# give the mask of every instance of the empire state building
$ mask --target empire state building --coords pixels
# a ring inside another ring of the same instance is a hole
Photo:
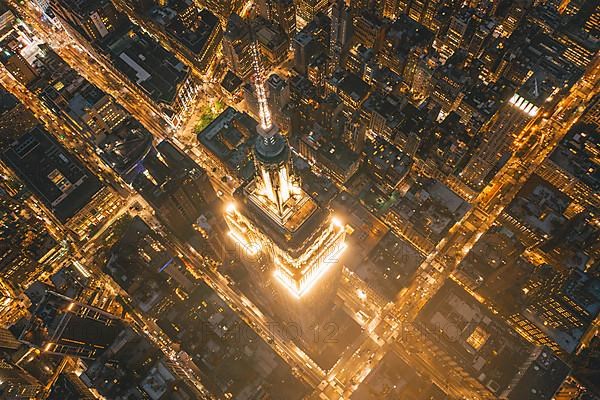
[[[294,171],[289,144],[272,122],[260,66],[258,51],[254,45],[254,83],[259,106],[260,122],[256,129],[258,134],[253,151],[256,174],[252,180],[236,191],[236,201],[227,207],[225,216],[229,229],[229,235],[248,256],[246,262],[261,282],[269,282],[271,289],[276,293],[277,301],[285,299],[283,307],[293,314],[310,312],[326,299],[334,296],[341,269],[338,260],[345,247],[345,234],[350,228],[331,215],[329,210],[320,206],[302,189],[300,180]]]

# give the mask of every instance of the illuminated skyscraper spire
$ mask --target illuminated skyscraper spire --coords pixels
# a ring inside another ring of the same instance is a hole
[[[272,125],[270,110],[268,106],[264,84],[264,78],[260,61],[260,56],[256,40],[254,40],[252,44],[253,59],[254,79],[259,109],[260,123],[264,131],[269,131]]]
[[[284,300],[281,309],[285,314],[296,317],[302,313],[313,322],[314,313],[321,303],[324,293],[313,290],[306,304],[297,301],[319,282],[323,282],[323,289],[329,299],[335,298],[335,286],[342,268],[333,269],[338,256],[346,246],[344,242],[347,226],[328,216],[328,211],[322,208],[302,188],[299,177],[294,172],[291,149],[288,142],[271,119],[258,45],[254,36],[251,47],[254,71],[253,82],[255,87],[260,121],[257,125],[257,136],[253,152],[256,172],[254,178],[243,186],[243,191],[236,191],[242,198],[242,208],[239,212],[234,204],[227,208],[226,219],[231,230],[229,235],[250,255],[267,255],[251,263],[252,273],[257,272],[263,286],[271,277],[263,274],[271,271],[284,290],[277,301]],[[269,294],[273,290],[269,284]]]
[[[294,194],[299,193],[299,180],[292,173],[290,150],[286,139],[280,134],[277,126],[273,124],[267,98],[264,82],[265,81],[260,58],[260,52],[255,36],[251,48],[253,54],[254,80],[259,111],[260,122],[257,128],[258,138],[255,145],[254,154],[257,176],[257,184],[261,192],[277,215],[282,216],[286,208],[286,204]]]

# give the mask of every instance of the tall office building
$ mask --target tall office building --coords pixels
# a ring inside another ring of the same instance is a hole
[[[426,4],[426,0],[414,0],[409,2],[408,3],[407,10],[406,10],[409,17],[418,22],[422,22],[422,18],[425,8]]]
[[[14,196],[0,196],[0,271],[3,281],[7,283],[13,288],[19,288],[26,287],[37,279],[43,271],[47,261],[52,259],[56,252],[57,243],[46,229],[39,219],[32,216],[28,209],[19,202]]]
[[[276,24],[262,18],[257,18],[252,21],[252,27],[253,37],[256,41],[258,43],[260,52],[264,55],[266,63],[270,66],[277,66],[282,64],[287,59],[290,46],[288,37],[284,31]]]
[[[15,350],[19,348],[22,344],[16,338],[9,329],[5,328],[0,328],[0,348],[5,349]]]
[[[521,20],[525,14],[525,8],[518,3],[514,3],[510,8],[507,14],[504,19],[496,28],[495,33],[498,35],[505,37],[509,37],[515,30],[519,25]]]
[[[311,61],[308,66],[307,73],[308,78],[313,84],[316,87],[318,96],[323,96],[325,88],[324,87],[327,75],[328,59],[324,53],[321,53]]]
[[[129,0],[135,10],[141,14],[148,12],[154,5],[155,1],[153,0]]]
[[[290,87],[286,80],[285,80],[276,74],[271,74],[266,82],[268,97],[268,103],[273,111],[273,119],[277,125],[283,127],[287,125],[286,120],[287,116],[285,110],[290,101]]]
[[[317,13],[321,12],[325,13],[327,8],[329,5],[329,0],[296,0],[296,29],[299,31],[312,21]]]
[[[494,115],[482,129],[482,142],[461,174],[461,179],[466,183],[474,188],[481,188],[499,167],[501,163],[507,160],[513,150],[512,145],[523,129],[540,113],[542,109],[551,105],[554,96],[559,89],[552,82],[534,74],[528,80]]]
[[[120,204],[120,198],[112,188],[104,186],[100,180],[93,174],[41,127],[37,126],[14,141],[4,149],[2,156],[4,160],[15,172],[22,179],[25,184],[53,214],[81,240],[93,234],[95,227],[101,225],[106,218],[113,213]]]
[[[329,52],[330,60],[329,73],[331,73],[340,67],[342,53],[346,44],[349,34],[351,18],[349,11],[346,6],[344,0],[336,0],[332,7],[330,38]]]
[[[133,180],[133,185],[151,205],[156,211],[159,218],[174,232],[185,236],[191,232],[192,225],[206,210],[206,206],[216,200],[216,194],[205,171],[197,165],[194,161],[168,141],[163,141],[156,146],[156,151],[150,153],[137,168],[143,171]]]
[[[221,44],[223,32],[220,21],[215,14],[206,9],[202,9],[194,3],[179,2],[170,4],[166,7],[154,12],[165,12],[171,8],[177,12],[177,16],[168,23],[162,27],[167,35],[168,41],[174,50],[187,60],[199,73],[203,75],[207,73],[214,60],[217,55],[217,50]]]
[[[12,28],[16,19],[14,14],[8,7],[3,4],[0,4],[0,35],[3,35]]]
[[[413,20],[421,23],[426,27],[434,32],[437,32],[436,21],[436,15],[439,9],[442,5],[439,0],[414,0],[410,1],[404,0],[398,0],[398,13],[404,12]]]
[[[465,61],[468,66],[471,63],[475,60],[479,58],[489,40],[490,40],[493,27],[493,22],[488,22],[480,25],[475,32],[470,40],[468,45],[466,49],[467,51],[467,57]]]
[[[385,38],[386,24],[374,14],[368,11],[364,10],[363,11],[354,16],[352,21],[353,31],[353,43],[361,44],[366,47],[378,51],[381,47]]]
[[[571,354],[577,347],[580,340],[600,310],[600,281],[577,269],[573,269],[569,271],[561,271],[549,265],[539,267],[526,283],[522,290],[525,303],[524,309],[511,317],[512,322],[518,327],[518,331],[530,340],[539,344],[548,346],[557,351],[564,351]]]
[[[50,3],[50,7],[57,16],[68,23],[87,39],[91,41],[99,40],[105,37],[119,26],[123,19],[110,0],[58,0]]]
[[[436,23],[435,19],[438,9],[443,3],[438,0],[428,0],[426,3],[423,15],[422,16],[421,23],[426,27],[433,31],[437,31],[435,24]]]
[[[596,94],[592,99],[587,107],[586,112],[582,115],[581,120],[583,122],[593,124],[600,126],[600,95]]]
[[[236,14],[232,14],[228,20],[222,43],[223,47],[223,55],[228,66],[235,74],[241,78],[247,78],[252,71],[252,57],[250,49],[252,41],[251,28],[249,23]]]
[[[284,320],[293,321],[307,327],[318,320],[327,309],[326,304],[332,300],[336,292],[341,269],[337,259],[345,247],[345,234],[348,227],[332,216],[302,189],[299,178],[294,172],[289,144],[272,122],[267,100],[257,48],[254,51],[255,85],[258,102],[260,118],[253,155],[256,172],[255,177],[236,192],[237,202],[228,205],[225,218],[230,229],[229,234],[246,256],[251,258],[246,264],[257,278],[257,282],[276,299],[277,311]],[[264,284],[273,282],[270,289]]]
[[[27,85],[33,81],[37,76],[37,74],[33,67],[28,63],[22,55],[7,48],[4,48],[0,53],[0,63],[2,63],[10,74],[23,85]]]
[[[377,57],[380,64],[401,76],[406,83],[412,83],[417,66],[418,61],[428,52],[434,38],[433,34],[421,24],[414,21],[402,13],[390,26],[383,41],[382,48]]]
[[[124,13],[117,11],[110,0],[58,0],[52,3],[52,7],[66,29],[81,37],[79,41],[84,46],[92,42],[96,52],[109,59],[112,66],[137,89],[172,128],[177,128],[182,123],[191,104],[195,99],[199,90],[199,83],[187,66],[181,62],[157,40],[133,24]],[[209,32],[207,42],[209,48],[213,48],[220,38],[220,28],[212,14],[210,23],[205,32],[203,28],[194,36],[196,40]],[[201,70],[206,67],[206,49],[202,49],[199,55],[201,60],[198,66]],[[203,23],[207,21],[202,14]]]
[[[196,3],[202,6],[209,10],[213,13],[217,15],[224,25],[228,19],[232,14],[240,12],[244,3],[243,1],[239,0],[201,0]]]
[[[444,41],[440,51],[442,58],[444,61],[450,58],[461,46],[466,39],[469,31],[470,25],[472,25],[472,16],[469,11],[465,12],[457,13],[451,17],[449,27]]]
[[[379,15],[383,18],[389,19],[389,20],[393,21],[403,12],[399,8],[399,0],[378,0],[379,11]]]
[[[40,88],[40,97],[51,110],[62,115],[77,129],[89,134],[94,140],[101,135],[107,135],[114,131],[116,127],[125,121],[127,117],[127,112],[108,95],[84,79],[78,79],[75,71],[51,49],[44,49],[36,58],[35,63],[38,67],[40,77],[44,82],[44,87]]]
[[[96,398],[82,380],[74,372],[63,372],[57,378],[47,399],[50,400],[95,400]]]
[[[296,6],[293,0],[259,0],[257,3],[260,14],[267,19],[278,25],[289,38],[292,38],[296,32]]]
[[[42,395],[43,389],[42,385],[34,377],[18,366],[4,360],[0,360],[0,396],[4,399],[37,399]]]
[[[290,90],[289,86],[285,80],[276,74],[271,74],[266,82],[268,89],[268,102],[271,108],[276,109],[280,109],[287,105],[290,99]]]
[[[589,15],[585,20],[583,28],[585,31],[596,37],[600,36],[600,7],[596,7],[596,9],[592,12]]]

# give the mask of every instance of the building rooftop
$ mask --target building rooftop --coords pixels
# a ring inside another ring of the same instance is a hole
[[[189,50],[195,54],[201,53],[213,31],[216,28],[220,29],[219,21],[217,17],[207,9],[201,9],[190,4],[182,7],[177,7],[177,3],[185,3],[185,1],[177,1],[165,8],[157,6],[150,11],[151,18],[162,26],[167,32],[171,34]],[[189,24],[182,19],[181,13],[186,11],[188,6],[194,14],[193,24]]]
[[[564,214],[570,203],[569,197],[551,184],[534,174],[523,186],[515,198],[508,206],[506,212],[537,234],[547,238],[557,232],[559,227],[567,221]]]
[[[593,191],[598,192],[600,189],[600,134],[596,125],[592,124],[577,124],[571,128],[567,134],[550,156],[550,160],[567,172],[578,179],[583,183],[589,186]]]
[[[280,30],[278,26],[269,23],[266,21],[258,25],[256,29],[256,37],[259,43],[261,44],[271,51],[274,51],[284,44],[288,41],[287,36]]]
[[[563,56],[566,50],[566,46],[557,41],[540,27],[532,24],[525,23],[520,25],[518,29],[510,36],[509,46],[519,49],[519,53],[518,58],[530,69],[537,73],[543,72],[545,74],[551,76],[562,86],[562,83],[568,82],[572,83],[582,75],[582,70]]]
[[[199,202],[204,193],[198,193],[198,189],[190,186],[189,178],[193,179],[206,177],[205,171],[201,168],[188,156],[167,140],[163,140],[140,161],[132,172],[132,184],[153,207],[158,208],[170,203],[173,194],[183,187],[192,191],[191,196],[199,196],[195,199]],[[194,204],[196,208],[201,204]]]
[[[510,97],[514,93],[514,88],[509,85],[506,81],[501,79],[492,85],[485,85],[479,80],[473,85],[466,89],[465,96],[462,101],[467,104],[481,114],[482,118],[479,122],[479,126],[483,125]]]
[[[544,347],[540,347],[531,354],[530,358],[520,370],[521,376],[511,385],[506,390],[502,397],[508,400],[519,400],[523,399],[534,400],[550,400],[555,398],[555,395],[570,372],[570,367],[556,356],[550,349]]]
[[[101,182],[41,127],[36,127],[11,144],[3,153],[3,158],[26,184],[28,188],[38,196],[48,208],[52,210],[58,219],[64,222],[73,216],[87,204],[102,187]]]
[[[40,218],[30,212],[28,208],[14,197],[1,195],[0,200],[0,270],[5,280],[15,287],[19,287],[33,281],[41,272],[40,264],[57,243],[46,229]]]
[[[380,293],[389,301],[395,301],[398,293],[411,282],[416,271],[424,259],[409,243],[402,239],[392,232],[387,232],[372,250],[364,261],[360,263],[358,267],[354,272],[367,282]]]
[[[35,117],[33,113],[8,92],[0,85],[0,144],[4,147],[24,133],[34,128],[39,122]]]
[[[353,102],[360,102],[366,98],[370,90],[370,86],[358,76],[352,73],[337,71],[330,79],[330,84],[337,89],[337,93],[342,97],[346,97],[351,98]]]
[[[392,128],[400,124],[404,117],[401,111],[407,103],[407,99],[404,97],[400,97],[392,94],[388,95],[378,92],[372,92],[362,106],[364,110],[370,113],[376,113],[380,116],[385,119],[387,125]]]
[[[302,201],[297,203],[294,207],[293,212],[289,212],[290,218],[285,220],[283,224],[276,221],[263,205],[251,199],[258,199],[254,195],[250,200],[248,194],[255,192],[255,185],[254,181],[250,181],[247,185],[236,191],[236,195],[239,200],[240,213],[249,219],[272,239],[278,246],[296,257],[304,252],[311,243],[310,238],[320,231],[320,228],[324,226],[329,222],[328,213],[326,209],[319,207],[315,201],[304,193]]]
[[[234,73],[228,70],[221,82],[221,87],[225,90],[230,94],[234,94],[239,90],[243,83],[243,80]]]
[[[80,15],[84,16],[92,13],[96,11],[104,5],[111,2],[110,0],[60,0],[60,2],[64,4],[71,10]]]
[[[423,235],[433,240],[441,240],[453,224],[461,218],[469,210],[470,205],[463,200],[445,185],[436,180],[428,178],[421,177],[411,182],[407,183],[408,188],[404,188],[402,196],[400,199],[390,210],[401,215],[412,223],[417,231]]]
[[[103,353],[115,340],[124,327],[119,319],[101,310],[87,305],[52,291],[46,291],[43,298],[34,311],[27,328],[21,334],[19,339],[49,353],[70,355],[87,359],[94,359]]]
[[[401,14],[390,26],[390,27],[386,34],[386,45],[392,47],[397,53],[406,54],[415,46],[425,47],[431,44],[434,37],[433,33],[421,24],[415,21],[405,14]]]
[[[138,398],[183,400],[192,398],[197,399],[205,399],[205,393],[199,392],[180,370],[180,366],[174,365],[163,355],[161,350],[147,337],[139,335],[131,329],[127,329],[117,342],[109,350],[110,357],[102,357],[88,364],[88,367],[80,377],[87,382],[104,397],[113,399],[122,398]]]
[[[75,373],[69,372],[63,372],[58,377],[55,384],[52,386],[52,390],[47,398],[49,400],[72,400],[76,399],[81,400],[93,400],[95,398],[87,387]]]
[[[239,177],[247,179],[254,175],[254,165],[251,159],[251,153],[256,135],[256,126],[259,124],[246,113],[241,113],[228,106],[220,115],[198,134],[198,141],[213,154],[217,159],[225,165],[229,172]]]
[[[7,396],[20,398],[24,392],[27,397],[39,396],[42,391],[42,385],[32,376],[23,369],[18,366],[4,360],[0,360],[0,393]]]
[[[412,159],[398,148],[381,137],[377,136],[376,138],[367,141],[365,146],[364,153],[372,172],[376,174],[382,183],[391,187],[395,187],[400,181],[410,170],[412,163]]]
[[[169,276],[164,271],[168,268],[183,268],[180,260],[166,248],[160,240],[160,236],[155,232],[140,218],[136,216],[128,224],[119,239],[111,249],[111,256],[104,268],[107,273],[111,275],[117,284],[131,296],[135,305],[145,312],[154,312],[160,308],[164,302],[168,302],[168,292],[173,289],[173,284],[167,281]]]
[[[188,68],[162,47],[153,39],[129,22],[107,36],[102,41],[103,46],[109,54],[116,67],[129,78],[132,82],[136,84],[153,100],[161,103],[170,104],[175,100],[179,87],[189,75]]]
[[[309,133],[303,135],[300,140],[314,151],[317,163],[329,169],[331,173],[336,174],[340,176],[344,176],[354,168],[355,164],[359,162],[360,155],[353,151],[344,143],[338,139],[333,139],[329,137],[329,133],[320,128],[317,124]]]
[[[529,282],[523,288],[523,296],[525,303],[524,316],[531,321],[543,332],[560,346],[564,350],[570,353],[574,351],[593,320],[600,313],[600,281],[584,272],[577,269],[573,269],[565,273],[556,268],[549,265],[544,265],[537,268],[531,276]],[[542,305],[551,301],[556,307],[556,311],[569,316],[570,318],[567,324],[557,323],[551,315],[547,315],[546,308]]]
[[[134,170],[136,166],[148,153],[152,147],[153,136],[147,129],[136,120],[129,118],[118,126],[111,134],[105,136],[97,144],[101,151],[101,155],[114,170],[128,182],[132,174],[136,174]]]
[[[427,131],[428,135],[422,141],[418,151],[419,157],[424,161],[434,163],[443,173],[450,174],[456,174],[460,172],[466,163],[469,157],[472,144],[472,138],[467,134],[465,125],[462,125],[459,120],[459,116],[452,111],[442,122],[437,124]]]
[[[470,280],[478,292],[493,302],[498,309],[514,312],[520,307],[515,300],[521,295],[521,286],[535,267],[520,257],[525,247],[511,231],[498,224],[491,227],[475,244],[459,266],[459,270],[463,279]]]
[[[370,400],[389,399],[393,398],[400,399],[423,400],[443,400],[449,398],[442,389],[422,376],[411,366],[407,364],[393,352],[389,352],[381,361],[377,366],[367,377],[350,398],[352,400]]]
[[[10,93],[0,86],[0,115],[4,114],[6,112],[11,110],[18,104],[19,104],[18,100]]]
[[[496,317],[484,306],[456,284],[449,282],[444,285],[422,310],[418,320],[439,345],[471,374],[493,393],[499,395],[510,386],[515,378],[519,378],[518,372],[535,350],[533,346],[514,333],[510,327]]]

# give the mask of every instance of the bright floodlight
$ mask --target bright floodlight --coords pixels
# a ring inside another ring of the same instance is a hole
[[[236,208],[235,203],[231,202],[227,204],[226,208],[226,212],[229,214],[231,214],[235,212]]]
[[[339,228],[342,228],[343,226],[343,224],[339,218],[334,216],[333,218],[332,216],[332,221],[331,219],[333,225]]]

